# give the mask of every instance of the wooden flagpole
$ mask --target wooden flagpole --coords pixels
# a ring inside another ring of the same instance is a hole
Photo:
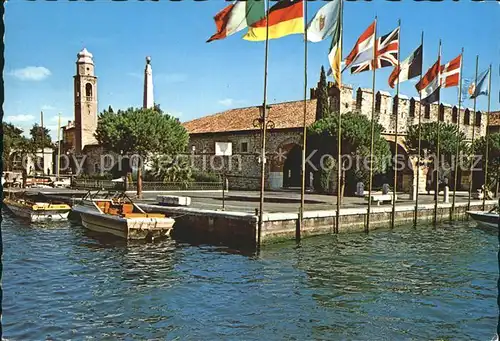
[[[42,175],[45,175],[45,161],[44,144],[44,140],[45,136],[43,118],[43,111],[41,111],[41,141],[42,159]]]
[[[395,142],[394,163],[393,167],[394,173],[394,179],[392,204],[391,227],[393,229],[395,225],[395,211],[396,201],[397,179],[397,171],[398,149],[398,128],[399,106],[399,96],[400,86],[399,73],[398,75],[397,82],[396,97],[396,101],[397,101],[396,105],[393,105],[393,108],[396,108],[395,127]],[[399,18],[398,23],[399,30],[398,37],[398,68],[399,72],[400,64],[400,33],[401,21]]]
[[[307,128],[306,124],[307,108],[307,60],[308,54],[307,49],[308,45],[307,40],[307,0],[305,0],[304,3],[304,67],[304,93],[303,116],[303,133],[302,156],[301,183],[301,200],[299,214],[299,224],[296,225],[296,242],[299,243],[301,238],[301,230],[303,229],[304,221],[305,188],[306,168],[305,164],[306,156]]]
[[[471,160],[470,167],[469,191],[467,209],[468,210],[470,210],[471,197],[472,191],[473,173],[474,155],[470,155]],[[472,133],[472,137],[471,146],[473,145],[475,138],[476,122],[475,117],[476,119],[476,108],[477,96],[474,96],[473,100],[473,104]],[[479,57],[477,54],[476,59],[476,63],[475,78],[474,85],[477,86],[478,67],[478,63]],[[469,124],[471,123],[470,120],[470,114],[469,117]]]
[[[56,181],[59,181],[60,169],[60,162],[61,144],[60,134],[61,126],[61,115],[59,112],[58,123],[58,148],[57,165],[56,163],[57,171],[57,176]]]
[[[458,165],[459,161],[460,143],[461,141],[459,140],[460,134],[461,109],[462,95],[462,80],[463,60],[463,56],[464,48],[462,48],[461,57],[460,75],[459,82],[458,110],[457,117],[457,139],[456,152],[454,170],[454,183],[452,203],[452,208],[450,214],[450,220],[455,220],[455,214],[456,192],[458,176]]]
[[[489,152],[489,132],[490,116],[490,112],[491,84],[491,63],[489,67],[488,94],[488,101],[487,114],[486,135],[485,160],[484,183],[484,189],[482,205],[482,209],[484,212],[485,208],[485,203],[487,194],[489,189],[488,186],[488,174]]]
[[[375,125],[374,121],[375,115],[375,102],[376,98],[375,93],[375,79],[376,70],[377,40],[377,16],[375,16],[374,38],[373,55],[373,68],[372,91],[372,102],[371,125],[371,136],[370,151],[369,158],[370,156],[369,183],[369,194],[368,203],[367,216],[365,228],[365,232],[369,231],[370,224],[371,204],[372,200],[371,193],[372,195],[373,172],[373,163],[374,141],[374,133]]]
[[[418,129],[418,144],[417,159],[416,170],[417,174],[416,181],[416,197],[414,215],[414,227],[416,227],[418,215],[419,186],[420,165],[421,161],[421,119],[422,115],[421,111],[422,107],[421,100],[422,102],[422,95],[420,90],[419,92],[419,106]],[[422,31],[421,37],[422,57],[421,61],[420,84],[422,81],[422,74],[424,70],[423,67],[423,59],[424,55],[423,54],[424,32]]]
[[[337,139],[337,195],[336,212],[336,216],[335,233],[339,233],[340,221],[340,211],[342,195],[342,166],[341,162],[342,158],[342,141],[341,137],[342,129],[341,122],[342,118],[341,114],[342,80],[341,82],[342,74],[340,71],[339,77],[340,77],[338,86],[339,88],[339,109],[338,116]],[[343,1],[345,0],[340,0],[340,31],[339,42],[340,58],[342,61],[343,41]],[[339,64],[339,69],[341,66]]]
[[[265,155],[266,149],[266,134],[267,126],[266,128],[267,105],[267,92],[268,60],[269,38],[269,12],[270,0],[265,1],[267,5],[266,12],[266,35],[265,46],[264,77],[263,98],[263,102],[261,116],[261,176],[260,199],[259,212],[258,233],[257,250],[260,250],[263,219],[264,200],[265,178],[265,167],[266,159]]]
[[[441,83],[440,77],[441,77],[440,73],[441,63],[441,40],[439,41],[439,45],[438,62],[439,60],[438,71],[438,108],[437,127],[436,150],[436,159],[434,164],[435,166],[435,179],[434,214],[433,222],[435,226],[437,223],[437,218],[439,195],[439,172],[440,150],[440,130],[441,124],[440,117],[441,113],[440,108],[441,101],[440,97]]]

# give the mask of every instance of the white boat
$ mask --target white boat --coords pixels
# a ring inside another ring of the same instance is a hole
[[[173,227],[175,220],[162,214],[154,213],[146,213],[138,206],[123,192],[102,191],[98,191],[94,193],[90,192],[78,203],[73,206],[72,211],[80,216],[81,222],[84,227],[92,231],[110,234],[127,239],[146,239],[150,240],[162,237],[168,237]]]
[[[4,198],[3,203],[14,215],[28,219],[32,222],[55,221],[66,220],[71,209],[71,207],[65,203],[61,202],[57,202],[48,198],[41,193],[29,192],[23,192],[19,193],[13,194],[8,197]]]
[[[499,224],[498,222],[499,220],[499,213],[495,212],[496,208],[495,206],[495,208],[487,212],[488,211],[467,211],[467,214],[480,226],[491,228],[498,228]]]

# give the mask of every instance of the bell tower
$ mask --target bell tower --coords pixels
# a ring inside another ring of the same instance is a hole
[[[77,56],[76,67],[76,74],[74,77],[74,101],[75,123],[75,150],[79,154],[86,145],[98,143],[94,136],[97,126],[97,78],[94,74],[94,68],[93,55],[84,48]]]

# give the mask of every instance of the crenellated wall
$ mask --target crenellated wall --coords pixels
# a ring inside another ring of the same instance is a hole
[[[378,121],[384,128],[384,133],[388,135],[393,135],[396,131],[396,115],[398,115],[398,134],[405,136],[408,126],[418,124],[419,114],[419,110],[421,110],[421,123],[434,122],[438,120],[450,124],[456,124],[460,119],[460,129],[466,136],[468,140],[472,139],[473,130],[476,138],[486,134],[486,114],[479,111],[474,114],[472,109],[465,108],[461,108],[460,113],[457,107],[450,104],[444,103],[439,104],[435,103],[430,105],[420,107],[419,99],[414,97],[410,98],[404,95],[392,96],[388,91],[378,91],[375,95],[375,117],[378,117]],[[362,88],[358,88],[355,92],[351,85],[343,85],[341,91],[330,82],[328,83],[330,100],[330,107],[337,112],[339,107],[342,114],[352,111],[357,111],[370,118],[372,113],[373,96],[372,89]],[[316,98],[316,89],[311,89],[311,98]]]

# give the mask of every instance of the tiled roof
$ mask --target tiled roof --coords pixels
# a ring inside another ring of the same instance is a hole
[[[196,119],[183,123],[189,134],[210,133],[236,131],[255,130],[259,129],[253,126],[254,120],[260,116],[259,106],[234,109]],[[270,104],[271,107],[268,112],[268,120],[272,120],[275,125],[274,129],[296,128],[303,127],[304,101],[293,101],[281,103]],[[306,101],[306,125],[310,125],[315,121],[316,111],[316,99]]]
[[[490,126],[500,126],[500,111],[493,112],[493,110],[490,114],[490,122],[489,120]]]

